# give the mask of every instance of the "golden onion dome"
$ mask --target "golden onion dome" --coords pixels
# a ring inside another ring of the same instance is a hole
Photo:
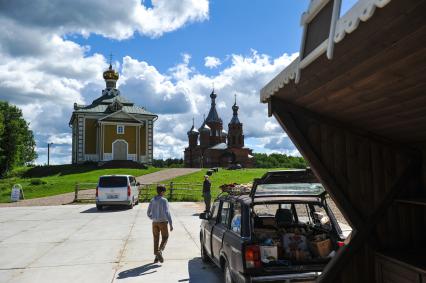
[[[119,75],[118,72],[117,72],[113,69],[111,64],[110,63],[109,69],[105,71],[104,70],[103,77],[106,80],[113,80],[117,81],[119,79]]]

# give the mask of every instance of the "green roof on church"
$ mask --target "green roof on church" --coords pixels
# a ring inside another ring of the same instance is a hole
[[[157,115],[147,110],[143,107],[140,107],[136,105],[128,99],[120,94],[120,90],[116,89],[116,82],[118,79],[118,73],[116,74],[115,70],[113,70],[111,64],[109,69],[104,72],[104,78],[106,82],[106,88],[102,91],[102,95],[96,99],[92,101],[91,105],[79,105],[76,103],[74,103],[74,110],[70,120],[70,124],[72,123],[75,113],[100,113],[108,115],[115,112],[120,111],[130,114],[137,114],[150,116],[157,117]]]
[[[108,109],[108,105],[96,105],[98,106],[80,108],[74,111],[77,112],[81,112],[100,113],[111,113],[115,111],[111,111]],[[142,107],[134,106],[123,106],[122,111],[131,114],[139,114],[156,116],[156,115],[146,110]]]
[[[120,109],[125,112],[131,114],[141,114],[146,115],[157,116],[144,108],[134,105],[135,104],[126,98],[127,97],[122,96],[118,90],[115,89],[111,91],[104,91],[102,96],[96,99],[89,105],[80,105],[74,104],[74,112],[104,113],[111,113],[116,111],[111,107],[114,103],[119,105]]]

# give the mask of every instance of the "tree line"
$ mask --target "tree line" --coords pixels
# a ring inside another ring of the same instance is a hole
[[[175,159],[169,158],[164,160],[160,159],[153,159],[153,163],[151,164],[155,167],[162,168],[180,168],[184,167],[184,163],[183,159],[173,158]]]
[[[275,153],[271,154],[259,153],[254,153],[254,166],[257,168],[292,168],[303,169],[307,167],[307,164],[303,157],[291,156],[284,154]],[[165,168],[177,168],[184,167],[184,163],[183,159],[173,158],[175,159],[169,158],[164,160],[160,159],[154,159],[152,164],[154,167]]]
[[[307,167],[307,164],[303,157],[291,156],[284,154],[274,153],[270,154],[260,153],[254,153],[255,167],[258,168],[294,168],[303,169]]]
[[[33,133],[29,128],[29,123],[23,118],[22,111],[17,107],[8,103],[9,102],[0,101],[0,176],[3,176],[16,167],[26,165],[34,161],[37,157],[35,150],[35,146],[36,146]]]

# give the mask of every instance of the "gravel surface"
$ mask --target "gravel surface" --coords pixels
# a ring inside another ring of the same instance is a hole
[[[54,196],[39,198],[30,199],[24,200],[18,202],[10,203],[0,203],[0,207],[42,206],[46,206],[59,205],[69,204],[73,202],[75,193],[71,191],[71,193],[62,194]],[[202,169],[186,168],[173,168],[171,169],[167,169],[144,175],[136,178],[139,182],[144,184],[151,183],[155,183],[196,172]],[[94,195],[95,190],[84,190],[85,193]]]
[[[173,169],[168,169],[159,171],[149,174],[144,175],[136,178],[139,183],[143,184],[147,184],[156,183],[175,178],[181,176],[186,175],[200,171],[202,169],[196,168],[171,168]]]

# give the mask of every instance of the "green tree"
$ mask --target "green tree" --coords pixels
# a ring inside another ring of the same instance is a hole
[[[183,159],[173,159],[169,158],[165,160],[161,159],[154,159],[153,161],[153,165],[154,167],[163,168],[179,168],[183,167]]]
[[[0,112],[0,144],[2,144],[2,138],[4,130],[4,117],[2,112]]]
[[[29,130],[29,125],[22,116],[22,111],[14,105],[11,105],[7,102],[0,101],[0,175],[3,175],[17,166],[22,166],[35,160],[37,156],[35,149],[35,143],[33,134],[31,130]]]
[[[260,168],[297,168],[301,169],[306,168],[307,165],[305,160],[301,157],[289,156],[285,154],[271,153],[273,154],[268,155],[264,153],[254,153],[255,167]]]

